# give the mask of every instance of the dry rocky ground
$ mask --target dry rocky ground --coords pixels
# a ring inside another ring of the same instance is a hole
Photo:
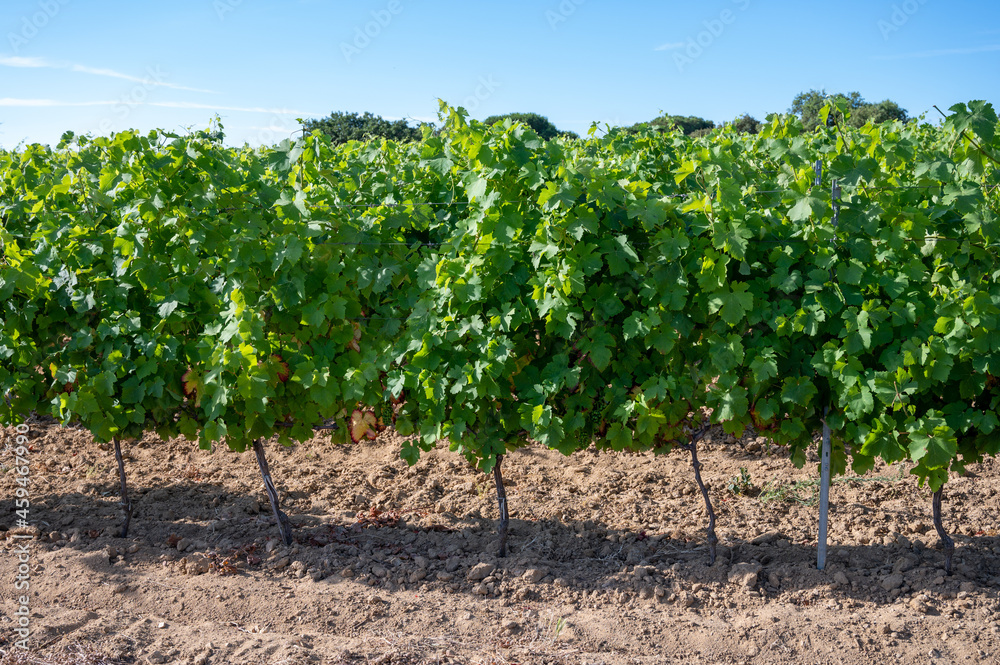
[[[320,438],[295,448],[265,447],[284,508],[295,525],[295,545],[281,545],[253,454],[199,451],[190,442],[146,440],[123,447],[135,510],[128,538],[114,537],[121,520],[114,453],[81,431],[35,422],[30,432],[30,578],[31,652],[15,649],[17,546],[15,515],[14,431],[4,429],[0,442],[0,664],[27,663],[608,663],[1000,663],[1000,539],[997,532],[998,477],[992,460],[946,486],[945,522],[956,539],[955,574],[946,577],[931,520],[931,496],[899,467],[881,468],[864,478],[833,484],[828,569],[816,571],[815,463],[797,471],[783,454],[751,436],[737,442],[718,433],[700,448],[704,471],[718,514],[719,558],[710,566],[704,541],[705,511],[684,450],[661,456],[586,452],[569,458],[533,445],[515,452],[503,463],[511,512],[510,554],[496,558],[496,504],[491,480],[442,447],[410,468],[398,458],[399,439],[389,431],[372,443],[339,448]]]

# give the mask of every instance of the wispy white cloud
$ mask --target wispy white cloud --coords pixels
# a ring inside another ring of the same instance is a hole
[[[48,60],[44,58],[32,57],[4,56],[0,55],[0,66],[15,68],[39,68],[65,70],[75,72],[124,80],[154,87],[161,87],[179,90],[214,94],[215,91],[178,85],[162,81],[162,73],[152,71],[148,77],[140,77],[131,75],[105,68],[97,68],[74,63]]]
[[[312,116],[322,115],[312,112],[283,108],[251,107],[239,107],[187,102],[150,102],[145,105],[158,107],[186,109],[199,109],[210,110],[283,115]]]
[[[0,107],[70,107],[101,106],[112,105],[120,102],[112,101],[95,101],[73,102],[45,99],[0,98]]]
[[[122,105],[131,107],[144,106],[165,108],[254,113],[277,115],[291,115],[299,117],[318,116],[322,114],[298,110],[281,108],[228,106],[187,102],[136,102],[119,100],[73,101],[68,101],[45,99],[0,98],[0,107],[77,107]]]
[[[672,42],[668,43],[662,44],[654,48],[655,51],[661,51],[674,50],[685,47],[685,42]]]
[[[973,54],[1000,51],[1000,44],[992,44],[982,46],[931,50],[899,54],[876,56],[875,59],[884,60],[906,59],[917,58],[927,58],[960,55],[969,55]]]
[[[42,68],[50,66],[47,62],[40,58],[34,57],[0,56],[0,65],[9,67],[30,68]]]

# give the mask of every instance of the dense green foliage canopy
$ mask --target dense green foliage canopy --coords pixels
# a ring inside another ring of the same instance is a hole
[[[490,116],[483,121],[485,125],[491,125],[508,120],[514,123],[521,123],[530,128],[543,139],[550,140],[558,137],[579,138],[577,134],[573,132],[559,130],[547,117],[534,113],[511,113],[507,114]]]
[[[304,121],[304,129],[308,132],[319,130],[329,137],[332,144],[337,145],[350,141],[382,138],[395,141],[415,141],[421,139],[421,129],[410,126],[405,120],[390,121],[366,111],[363,115],[357,113],[335,112],[328,117],[320,119],[312,119]]]
[[[907,111],[889,99],[876,103],[867,103],[858,92],[828,94],[823,90],[810,90],[799,94],[794,99],[788,112],[798,115],[806,130],[814,130],[821,121],[820,114],[825,105],[831,102],[837,105],[844,105],[851,110],[849,121],[853,127],[861,127],[868,122],[879,123],[896,120],[904,122],[908,120]],[[835,112],[831,117],[832,122],[843,118],[843,113]]]
[[[571,141],[547,141],[524,123],[483,124],[443,105],[442,130],[415,141],[375,140],[334,145],[321,131],[268,149],[228,149],[209,134],[123,133],[50,148],[34,145],[0,155],[0,423],[16,423],[33,411],[85,426],[101,441],[153,431],[242,447],[260,437],[306,440],[315,424],[334,418],[339,440],[363,438],[391,422],[406,437],[401,453],[410,462],[442,439],[485,471],[506,451],[534,440],[568,454],[588,448],[665,452],[709,421],[737,434],[749,427],[785,445],[800,465],[824,420],[833,431],[833,470],[868,470],[876,459],[911,462],[913,474],[938,489],[951,470],[1000,451],[1000,188],[998,116],[984,101],[955,105],[943,126],[890,122],[853,128],[851,101],[845,98],[821,109],[815,132],[793,116],[772,116],[756,135],[724,130],[696,138],[644,128]],[[845,126],[825,127],[828,114],[842,114]]]

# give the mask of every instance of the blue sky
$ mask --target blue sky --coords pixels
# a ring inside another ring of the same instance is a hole
[[[229,143],[274,143],[298,128],[296,117],[322,117],[334,111],[369,111],[388,118],[435,120],[438,99],[466,107],[477,118],[516,110],[545,114],[560,128],[584,133],[592,122],[626,124],[651,119],[662,111],[725,121],[747,112],[761,119],[770,112],[787,110],[793,97],[802,90],[858,91],[869,101],[893,99],[915,116],[976,98],[1000,103],[1000,2],[927,0],[804,2],[753,0],[711,0],[706,2],[563,0],[473,2],[398,0],[296,0],[280,3],[261,0],[175,0],[168,3],[113,0],[4,0],[0,16],[0,147],[11,148],[23,141],[54,143],[65,130],[98,135],[131,128],[204,128],[216,114],[221,115]]]

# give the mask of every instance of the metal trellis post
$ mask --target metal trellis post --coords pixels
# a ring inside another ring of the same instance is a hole
[[[828,406],[824,410],[821,458],[821,472],[818,545],[817,556],[817,567],[820,571],[825,569],[827,550],[829,501],[831,444],[831,434],[827,419],[829,412]],[[837,227],[839,215],[839,204],[840,190],[838,182],[835,178],[832,183],[831,194],[833,210],[833,228]]]

